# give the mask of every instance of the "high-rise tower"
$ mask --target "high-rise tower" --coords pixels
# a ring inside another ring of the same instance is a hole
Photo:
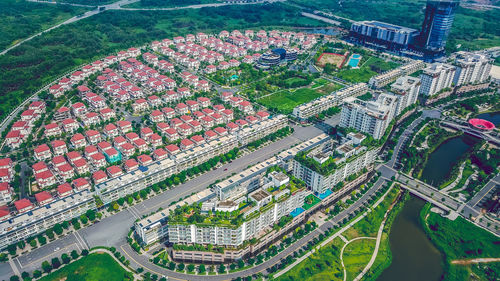
[[[455,12],[459,4],[459,2],[455,0],[428,0],[427,2],[424,21],[422,25],[422,29],[419,38],[418,43],[425,53],[432,54],[436,54],[440,53],[445,49],[446,41],[452,26]]]

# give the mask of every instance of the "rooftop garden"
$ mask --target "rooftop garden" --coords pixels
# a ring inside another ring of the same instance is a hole
[[[337,155],[331,155],[324,163],[320,163],[308,155],[311,151],[305,151],[297,153],[294,159],[303,165],[316,172],[320,174],[325,176],[330,174],[338,168],[338,167],[336,163],[337,159],[335,156]]]
[[[213,212],[209,210],[207,214],[201,214],[201,202],[200,204],[188,205],[182,206],[174,210],[173,214],[170,215],[170,223],[186,224],[209,225],[216,225],[230,227],[238,227],[243,221],[243,214],[241,214],[239,210],[232,211],[232,212],[217,211]]]
[[[312,207],[320,202],[321,200],[317,197],[312,194],[310,194],[305,198],[305,202],[303,207],[305,210],[309,210]]]

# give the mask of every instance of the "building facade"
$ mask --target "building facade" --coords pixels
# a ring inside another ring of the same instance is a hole
[[[370,45],[377,47],[382,47],[391,50],[407,49],[411,43],[412,44],[419,33],[418,30],[382,22],[376,21],[363,21],[359,22],[354,22],[351,26],[349,36],[350,34],[351,39],[359,43]]]
[[[444,89],[452,87],[454,76],[455,78],[456,67],[448,64],[440,63],[433,63],[424,69],[420,77],[422,84],[420,88],[420,93],[427,96],[432,96]]]
[[[396,106],[394,112],[394,116],[398,116],[408,107],[416,103],[421,86],[421,82],[419,78],[408,76],[404,76],[397,79],[396,82],[391,85],[391,92],[396,98]]]

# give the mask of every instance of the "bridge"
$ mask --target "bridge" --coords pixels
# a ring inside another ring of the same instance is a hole
[[[471,127],[466,123],[458,121],[443,120],[440,122],[442,126],[450,128],[457,130],[459,130],[465,133],[482,139],[486,141],[496,145],[500,145],[500,136],[496,133],[492,131],[488,132],[475,129]]]
[[[406,189],[411,193],[426,201],[431,203],[437,207],[447,212],[458,211],[462,204],[451,197],[438,191],[436,188],[419,180],[402,173],[398,173],[397,180],[402,183],[402,188]]]

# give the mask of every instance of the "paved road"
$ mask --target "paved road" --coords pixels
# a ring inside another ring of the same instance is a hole
[[[478,211],[480,211],[481,207],[481,201],[491,192],[493,192],[499,188],[500,188],[500,174],[490,180],[472,199],[467,202],[467,205],[472,208],[474,208]]]
[[[180,198],[202,190],[215,181],[229,176],[233,173],[239,172],[245,169],[250,165],[260,162],[298,143],[312,138],[322,133],[321,130],[313,126],[307,127],[295,127],[295,131],[292,135],[235,160],[231,163],[226,164],[216,170],[211,171],[161,194],[120,212],[112,216],[105,218],[100,222],[89,227],[79,230],[76,235],[72,234],[54,241],[27,254],[21,255],[14,260],[16,268],[19,272],[25,271],[30,272],[41,267],[41,263],[45,260],[49,260],[55,256],[60,257],[62,253],[69,252],[74,249],[81,249],[85,247],[89,248],[97,246],[113,246],[119,248],[120,245],[126,243],[127,234],[135,220],[154,211],[161,207],[168,207],[171,202],[176,201]],[[14,272],[9,263],[0,263],[0,279],[8,280]]]

